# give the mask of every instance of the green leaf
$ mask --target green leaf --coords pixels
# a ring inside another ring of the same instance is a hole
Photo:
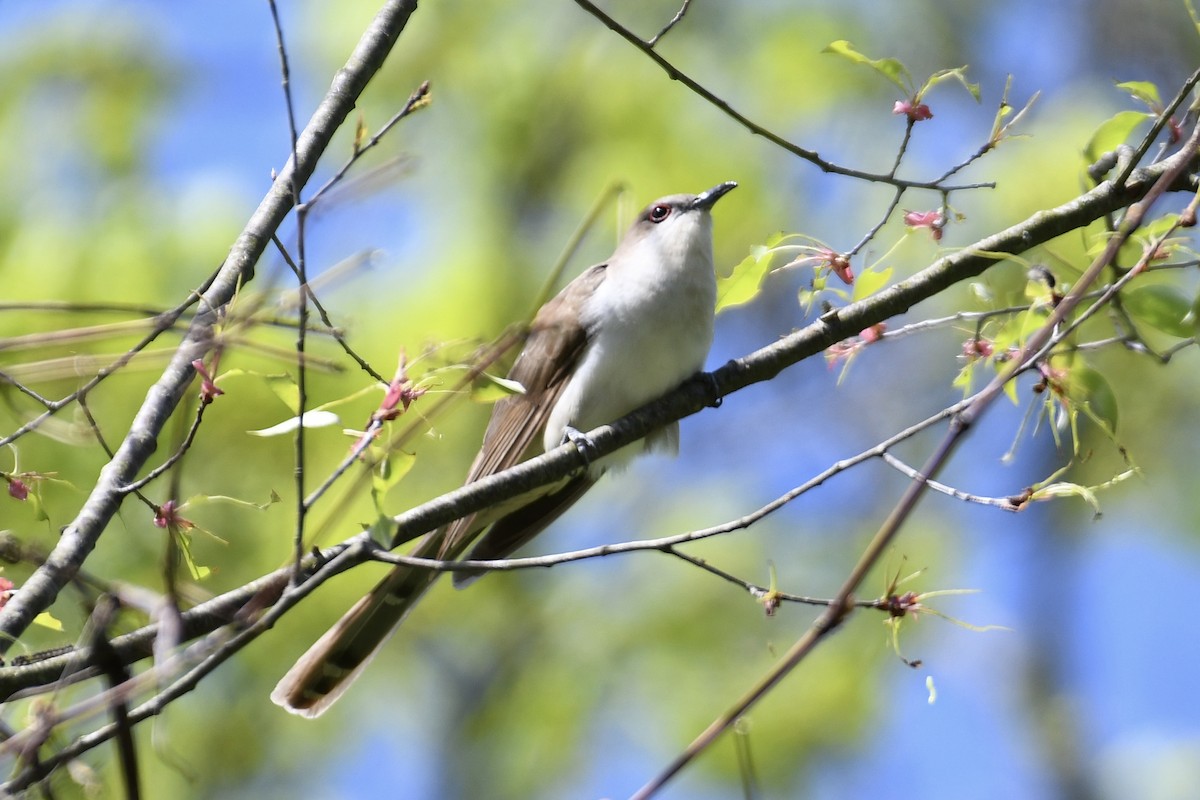
[[[415,464],[416,455],[400,451],[393,451],[380,460],[377,466],[372,470],[371,479],[371,496],[377,511],[383,519],[389,518],[384,509],[384,500],[387,493],[409,473]]]
[[[1086,147],[1084,153],[1089,164],[1093,163],[1106,153],[1111,151],[1128,140],[1136,127],[1149,119],[1151,115],[1144,112],[1125,110],[1118,113],[1100,125],[1093,134]]]
[[[190,496],[180,507],[196,507],[211,503],[219,503],[232,505],[255,510],[266,511],[271,505],[281,502],[281,497],[272,489],[268,501],[261,503],[256,503],[252,501],[225,495],[213,495],[199,494]]]
[[[273,393],[294,413],[298,413],[300,404],[299,387],[292,376],[287,374],[272,374],[264,376],[265,381]]]
[[[977,362],[971,362],[963,366],[952,381],[952,388],[961,389],[966,396],[969,392],[973,382],[973,378]]]
[[[265,373],[239,368],[234,368],[223,371],[218,377],[218,382],[223,384],[233,378],[249,377],[264,381],[272,392],[294,413],[298,413],[299,403],[299,388],[292,376],[285,373]]]
[[[211,574],[211,569],[198,563],[194,558],[191,547],[191,536],[182,530],[176,531],[171,532],[176,538],[181,558],[193,579],[199,582]]]
[[[822,52],[835,54],[843,57],[855,63],[864,65],[876,71],[895,84],[907,95],[911,95],[913,81],[911,75],[905,66],[898,60],[894,58],[871,59],[855,49],[848,40],[838,40],[828,45]]]
[[[302,417],[292,417],[268,428],[246,431],[251,435],[262,437],[271,437],[285,435],[293,432],[303,424],[304,428],[311,429],[325,427],[341,423],[338,415],[328,411],[314,410],[306,412]]]
[[[782,231],[777,231],[768,235],[764,243],[765,247],[772,250],[786,240],[792,238],[805,238],[798,234],[787,234]]]
[[[929,89],[946,80],[956,80],[969,92],[976,102],[980,102],[981,97],[979,84],[967,82],[965,74],[967,65],[958,68],[941,70],[932,74],[918,91],[915,98],[919,101]]]
[[[1017,382],[1016,380],[1011,378],[1005,381],[1003,388],[1006,396],[1014,406],[1019,405],[1020,401]]]
[[[1020,312],[1009,319],[996,330],[992,338],[993,349],[997,352],[1004,352],[1023,345],[1030,335],[1044,325],[1048,315],[1044,305],[1036,305],[1026,311]]]
[[[64,628],[62,622],[53,616],[48,612],[41,612],[33,620],[34,624],[59,632],[63,632]]]
[[[987,307],[996,303],[995,297],[993,291],[989,285],[983,282],[972,282],[969,286],[970,291],[975,300],[981,305]]]
[[[1189,15],[1198,34],[1200,34],[1200,16],[1198,13],[1192,0],[1185,0],[1185,5],[1188,11]]]
[[[1165,214],[1140,227],[1137,238],[1147,244],[1173,232],[1179,227],[1179,214]]]
[[[370,539],[377,544],[385,548],[391,548],[393,539],[395,534],[395,525],[390,516],[381,512],[370,526],[363,525],[364,530],[368,531]]]
[[[889,267],[880,271],[867,269],[857,276],[853,288],[852,299],[855,301],[872,296],[887,285],[894,271],[893,267]]]
[[[36,520],[42,522],[50,522],[50,518],[40,495],[39,489],[35,486],[29,493],[27,499],[30,503]]]
[[[1085,405],[1089,417],[1106,428],[1111,435],[1117,430],[1118,412],[1116,397],[1106,378],[1099,372],[1085,365],[1079,365],[1071,368],[1070,374],[1071,390],[1071,399]]]
[[[751,249],[751,253],[734,268],[728,277],[717,279],[717,313],[727,308],[748,303],[756,297],[773,261],[774,253],[770,246],[756,246]]]
[[[1085,501],[1092,507],[1094,515],[1098,517],[1101,513],[1101,508],[1097,496],[1091,488],[1074,483],[1064,482],[1059,482],[1042,487],[1031,494],[1029,499],[1039,501],[1068,497],[1077,497]]]
[[[1117,88],[1128,92],[1136,99],[1147,105],[1150,109],[1156,113],[1163,108],[1157,86],[1153,83],[1148,81],[1128,81],[1115,84]]]
[[[511,396],[526,394],[525,388],[520,382],[498,377],[484,372],[472,387],[470,396],[472,401],[483,403],[494,403]]]
[[[1185,319],[1191,310],[1191,305],[1186,297],[1174,287],[1164,284],[1154,284],[1134,288],[1121,293],[1122,304],[1135,322],[1142,323],[1165,333],[1181,338],[1188,338],[1194,334],[1193,326]]]

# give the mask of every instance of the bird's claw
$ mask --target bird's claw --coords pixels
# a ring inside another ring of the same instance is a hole
[[[585,434],[568,425],[564,430],[561,444],[572,443],[583,458],[585,467],[589,467],[595,458],[595,452],[596,448],[594,444]]]
[[[701,373],[702,378],[705,383],[709,393],[709,398],[708,405],[712,408],[719,408],[723,403],[723,397],[719,383],[714,374],[710,372]]]

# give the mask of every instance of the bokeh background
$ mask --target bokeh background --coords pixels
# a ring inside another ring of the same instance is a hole
[[[1200,581],[1195,483],[1197,370],[1194,347],[1164,366],[1123,350],[1094,355],[1120,403],[1119,440],[1143,474],[1101,494],[1103,517],[1076,499],[1041,505],[1016,515],[930,495],[867,590],[882,593],[889,576],[924,570],[911,589],[978,588],[936,606],[967,623],[1008,628],[983,634],[928,616],[904,630],[902,663],[878,617],[861,613],[661,796],[675,798],[741,797],[738,746],[749,752],[761,797],[1190,798],[1200,783],[1200,703],[1195,686],[1194,588]],[[628,796],[773,664],[815,613],[790,605],[771,618],[735,587],[661,554],[641,554],[490,577],[465,592],[435,591],[345,700],[317,723],[291,718],[268,703],[269,688],[307,644],[377,578],[368,567],[339,578],[139,734],[147,796],[246,798],[576,798]],[[775,231],[804,232],[845,250],[883,211],[887,190],[826,174],[751,135],[685,89],[571,2],[423,2],[360,108],[367,130],[376,130],[423,79],[433,82],[433,104],[402,124],[354,175],[363,178],[313,217],[306,245],[314,274],[362,253],[370,263],[320,290],[355,347],[388,375],[401,348],[430,364],[522,317],[574,226],[612,181],[627,187],[570,264],[570,275],[608,254],[634,209],[658,195],[740,181],[715,210],[718,269],[729,269]],[[0,5],[0,282],[3,300],[118,301],[168,307],[217,266],[290,147],[274,37],[266,3],[63,2]],[[1021,133],[963,175],[998,187],[953,196],[963,220],[949,227],[940,249],[962,246],[1079,192],[1084,144],[1102,121],[1133,104],[1113,80],[1155,80],[1168,98],[1197,64],[1197,34],[1181,1],[698,3],[658,48],[668,59],[758,122],[836,162],[878,172],[891,166],[904,123],[889,112],[899,93],[873,73],[820,51],[845,38],[870,55],[899,57],[916,76],[968,63],[983,103],[949,83],[928,97],[935,118],[918,126],[902,175],[928,179],[968,156],[985,140],[1008,75],[1015,105],[1042,92]],[[681,459],[647,458],[598,488],[530,549],[536,553],[689,530],[738,516],[953,401],[964,328],[952,326],[868,348],[844,374],[816,358],[684,422]],[[291,551],[291,443],[247,436],[290,415],[260,376],[230,378],[182,472],[181,496],[226,495],[262,503],[274,489],[286,499],[263,512],[209,502],[186,514],[222,540],[196,534],[196,558],[214,570],[199,591],[219,593],[282,563]],[[895,472],[873,462],[839,476],[751,529],[689,548],[725,570],[799,594],[830,595],[905,485]],[[1013,495],[1066,462],[1047,425],[1018,432],[1033,394],[1023,382],[1020,405],[996,407],[956,457],[944,479],[977,494]],[[45,520],[28,503],[0,502],[0,526],[46,549],[80,503],[104,457],[67,416],[56,436],[18,443],[19,468],[58,474],[44,490]],[[281,3],[301,125],[376,9],[372,2]],[[488,412],[467,402],[411,447],[416,466],[386,499],[396,513],[461,481]],[[795,272],[770,279],[757,301],[721,315],[710,367],[764,345],[807,322],[796,296],[812,275]],[[162,588],[163,535],[143,507],[128,503],[88,565],[97,574]],[[65,357],[72,366],[35,379],[48,394],[68,392],[92,353],[118,353],[131,339],[115,337],[0,352],[5,370]],[[117,441],[161,362],[153,354],[89,398],[104,433]],[[0,312],[4,338],[115,318],[41,310]],[[328,543],[352,534],[375,514],[365,496],[331,503],[317,515]],[[674,0],[620,0],[603,7],[647,37],[676,12]],[[1094,484],[1124,469],[1110,442],[1096,435],[1073,479]],[[912,274],[941,252],[927,235],[912,235],[887,256],[898,276]],[[335,465],[350,441],[335,428],[312,432],[312,475]],[[267,375],[290,368],[249,345],[232,349],[221,366]],[[360,372],[317,374],[314,402],[343,398],[367,384]],[[979,307],[962,286],[891,324]],[[1087,242],[1076,234],[1035,255],[1053,266],[1083,266]],[[1025,270],[1009,263],[981,279],[998,296],[1022,297]],[[290,287],[274,255],[251,288],[272,305]],[[108,748],[85,758],[107,794],[119,786]],[[379,402],[374,394],[337,409],[352,427]],[[64,594],[54,612],[77,634],[80,602]],[[287,349],[291,334],[258,327],[244,337]],[[873,261],[905,234],[889,224],[866,257]],[[349,128],[322,167],[326,177],[351,150]],[[919,437],[898,452],[919,464],[935,438]],[[6,431],[29,405],[5,394]],[[63,639],[37,630],[21,645],[35,650]],[[905,208],[936,208],[937,196],[916,194]],[[78,791],[64,774],[54,784],[63,797]],[[1194,273],[1172,278],[1194,293]]]

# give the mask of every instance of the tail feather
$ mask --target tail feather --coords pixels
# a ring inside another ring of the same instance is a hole
[[[388,639],[418,600],[439,576],[439,572],[397,566],[368,594],[361,599],[306,652],[277,684],[271,695],[271,700],[291,713],[310,718],[320,716],[340,697]]]
[[[277,684],[271,695],[272,701],[291,713],[310,718],[320,716],[341,697],[428,589],[440,578],[440,572],[398,565],[309,648]],[[492,514],[470,515],[426,536],[411,553],[415,556],[443,560],[456,560],[481,531],[491,528],[472,555],[481,558],[501,558],[519,547],[556,518],[597,480],[584,474],[542,498],[539,492],[523,498],[513,509],[500,512],[499,520]],[[462,586],[477,575],[470,573],[456,573],[456,585]]]

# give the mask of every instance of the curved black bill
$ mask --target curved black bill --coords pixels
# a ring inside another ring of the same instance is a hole
[[[692,203],[692,208],[698,208],[705,209],[709,208],[719,199],[728,192],[737,187],[737,183],[733,181],[728,181],[717,185],[698,195]]]

